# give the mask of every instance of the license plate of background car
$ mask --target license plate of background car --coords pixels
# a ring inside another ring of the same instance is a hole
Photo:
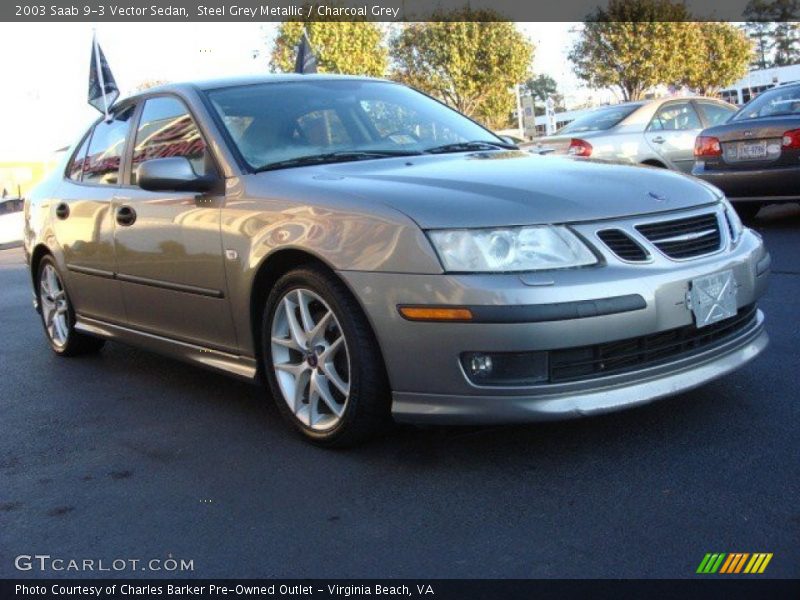
[[[765,158],[767,155],[767,143],[765,139],[764,141],[754,142],[739,142],[737,145],[737,158],[740,160],[748,160]]]
[[[736,290],[736,283],[733,271],[728,270],[694,279],[690,282],[689,293],[690,307],[695,318],[695,323],[698,328],[704,327],[736,315],[737,311]]]

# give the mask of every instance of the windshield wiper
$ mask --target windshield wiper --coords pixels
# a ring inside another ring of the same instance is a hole
[[[422,153],[416,151],[402,150],[367,150],[363,151],[342,151],[302,156],[275,162],[265,164],[255,169],[255,172],[260,172],[285,168],[310,165],[382,158],[404,156],[418,155]]]
[[[426,149],[425,152],[431,154],[468,151],[502,149],[517,150],[517,146],[501,142],[478,140],[474,141],[451,143]]]

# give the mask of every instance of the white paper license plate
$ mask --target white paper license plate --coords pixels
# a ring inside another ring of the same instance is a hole
[[[760,141],[758,142],[741,142],[737,144],[737,158],[740,160],[745,160],[765,158],[767,155],[767,141]]]
[[[728,270],[695,279],[690,282],[689,293],[689,302],[691,310],[694,315],[696,326],[700,328],[734,316],[737,314],[736,283],[732,270]]]

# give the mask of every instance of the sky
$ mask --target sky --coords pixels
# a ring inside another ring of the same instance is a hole
[[[57,148],[72,144],[98,114],[87,103],[88,74],[93,26],[89,23],[1,23],[0,28],[0,54],[3,58],[0,73],[0,161],[47,160]],[[146,80],[175,81],[265,73],[277,23],[104,23],[97,26],[97,37],[124,97]],[[567,55],[578,23],[518,23],[518,27],[537,46],[532,70],[537,74],[544,73],[555,78],[569,105],[592,98],[592,93],[581,86],[572,72]]]

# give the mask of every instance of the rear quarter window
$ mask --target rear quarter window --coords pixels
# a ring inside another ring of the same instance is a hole
[[[86,156],[87,152],[94,128],[94,126],[92,126],[83,139],[71,159],[66,172],[66,177],[71,180],[78,182],[82,181],[81,180],[86,161]]]

